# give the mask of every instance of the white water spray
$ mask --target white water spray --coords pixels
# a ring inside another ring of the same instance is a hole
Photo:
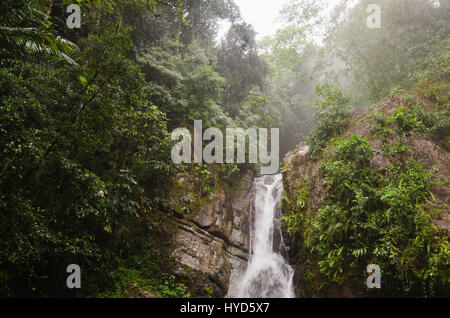
[[[252,237],[250,247],[251,253],[246,271],[240,275],[237,275],[235,281],[230,281],[230,288],[227,297],[238,298],[291,298],[295,297],[293,285],[293,279],[294,271],[279,252],[274,251],[274,232],[279,230],[274,225],[276,217],[276,213],[277,205],[280,201],[283,190],[282,183],[282,175],[264,176],[259,178],[254,181],[254,185],[256,189],[254,205],[255,209],[254,222],[251,235]],[[281,239],[282,239],[281,233],[277,233]]]

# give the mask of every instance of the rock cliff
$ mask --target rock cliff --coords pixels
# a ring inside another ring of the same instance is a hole
[[[247,264],[249,248],[249,224],[251,224],[251,213],[253,196],[252,187],[253,173],[247,173],[242,179],[240,186],[236,189],[215,193],[194,213],[181,215],[177,214],[169,219],[169,234],[167,238],[169,246],[163,249],[174,259],[176,264],[173,273],[180,277],[192,277],[192,284],[189,288],[193,296],[203,296],[224,297],[228,290],[230,277],[232,268],[245,268]]]

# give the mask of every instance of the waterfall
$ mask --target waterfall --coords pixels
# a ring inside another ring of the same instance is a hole
[[[265,176],[255,179],[253,186],[255,187],[254,208],[254,219],[250,235],[250,251],[249,260],[245,272],[235,275],[236,278],[230,282],[230,288],[227,297],[238,298],[290,298],[295,297],[293,285],[293,270],[280,253],[284,248],[283,239],[277,218],[281,214],[276,212],[280,207],[279,205],[283,190],[282,179],[281,175]],[[273,241],[275,236],[278,238],[277,242]]]

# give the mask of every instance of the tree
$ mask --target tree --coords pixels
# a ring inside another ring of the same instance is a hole
[[[232,118],[237,118],[242,103],[246,98],[254,87],[263,88],[267,71],[267,67],[264,61],[259,57],[255,38],[256,34],[252,26],[246,23],[238,23],[231,26],[227,34],[220,44],[218,50],[218,72],[227,79],[227,84],[224,93],[223,102],[225,110],[229,113]]]
[[[373,101],[385,96],[395,87],[407,87],[416,80],[413,75],[425,58],[439,46],[448,39],[448,26],[446,21],[449,14],[449,8],[448,1],[416,0],[409,1],[399,0],[381,0],[374,2],[381,7],[382,28],[378,29],[367,28],[366,22],[368,15],[367,6],[375,1],[361,0],[353,6],[349,6],[350,1],[342,1],[342,5],[337,8],[332,19],[327,41],[327,50],[332,50],[346,63],[348,72],[352,81],[353,90],[363,103],[365,99]]]
[[[146,83],[138,65],[125,56],[132,44],[126,30],[104,29],[103,35],[89,37],[79,43],[81,50],[77,65],[69,65],[56,62],[46,65],[32,64],[14,64],[0,69],[0,114],[0,146],[3,151],[0,161],[1,235],[0,271],[10,277],[8,285],[19,295],[39,295],[60,294],[54,282],[60,279],[53,269],[68,260],[76,260],[85,270],[85,278],[89,281],[89,275],[96,276],[97,284],[107,286],[107,277],[118,263],[120,258],[141,253],[150,239],[154,221],[160,210],[159,197],[163,197],[175,170],[171,163],[169,142],[165,115],[149,101],[146,92]]]
[[[264,38],[258,43],[262,53],[261,57],[265,60],[269,67],[269,78],[266,93],[270,98],[270,109],[279,113],[281,121],[279,124],[281,128],[280,132],[282,141],[281,146],[281,152],[286,153],[298,144],[302,137],[308,133],[312,126],[309,106],[311,102],[314,89],[313,72],[316,48],[307,38],[306,28],[293,25],[289,25],[279,30],[274,36]]]
[[[39,59],[43,55],[61,58],[72,64],[75,63],[71,56],[77,51],[77,47],[69,41],[57,35],[51,28],[51,24],[47,15],[37,8],[38,1],[25,1],[5,0],[0,3],[0,33],[0,59]]]

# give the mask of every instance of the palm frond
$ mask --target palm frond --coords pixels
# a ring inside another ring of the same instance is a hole
[[[55,57],[60,58],[71,64],[77,64],[71,56],[78,52],[77,46],[73,43],[55,34],[51,28],[48,16],[28,3],[18,7],[10,8],[0,21],[0,56],[15,59],[20,59],[29,54]]]

